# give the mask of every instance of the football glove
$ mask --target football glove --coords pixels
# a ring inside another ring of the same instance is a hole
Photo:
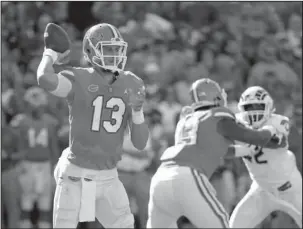
[[[129,88],[128,91],[129,100],[129,104],[134,112],[138,112],[142,110],[145,100],[146,93],[145,91],[145,87],[143,86],[139,88],[139,90],[134,91],[133,89]]]

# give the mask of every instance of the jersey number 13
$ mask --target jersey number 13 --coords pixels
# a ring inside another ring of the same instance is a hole
[[[94,110],[93,111],[93,115],[92,119],[91,130],[95,132],[99,132],[102,124],[102,126],[107,132],[112,133],[116,133],[120,128],[122,124],[123,118],[124,115],[126,110],[126,106],[124,102],[121,98],[113,97],[106,101],[104,101],[104,96],[98,96],[93,100],[92,105]],[[103,109],[111,109],[111,115],[110,120],[102,120],[102,113]],[[103,107],[103,103],[105,104],[104,107]]]

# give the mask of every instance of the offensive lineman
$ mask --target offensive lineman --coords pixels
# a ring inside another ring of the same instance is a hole
[[[130,128],[132,141],[135,147],[142,150],[145,146],[149,136],[148,128],[145,122],[142,108],[145,98],[145,88],[142,80],[132,73],[124,71],[127,58],[126,54],[127,46],[120,33],[113,25],[103,23],[92,26],[86,33],[83,40],[83,54],[92,67],[84,68],[69,68],[57,74],[54,73],[53,64],[60,64],[68,54],[69,50],[61,54],[50,49],[45,50],[37,72],[37,78],[39,85],[54,95],[66,99],[69,107],[70,135],[69,147],[62,154],[55,171],[55,177],[57,184],[54,201],[53,222],[53,228],[76,228],[78,222],[95,221],[95,216],[105,228],[134,228],[134,219],[130,210],[128,197],[124,188],[118,177],[116,165],[121,158],[123,138],[126,129]]]
[[[260,223],[272,212],[278,210],[282,211],[290,215],[295,221],[300,228],[302,228],[302,177],[296,165],[296,160],[294,154],[288,150],[288,144],[283,148],[274,150],[257,146],[250,146],[241,144],[244,148],[243,155],[236,156],[242,156],[251,178],[253,182],[249,191],[238,204],[231,215],[230,222],[230,227],[235,228],[254,228]],[[281,133],[287,136],[289,135],[289,119],[281,115],[275,114],[274,103],[268,92],[261,87],[257,86],[253,86],[244,91],[240,99],[238,106],[240,113],[236,114],[239,122],[247,125],[252,128],[257,129],[261,128],[266,125],[270,125],[274,127]]]
[[[249,129],[239,125],[235,121],[235,115],[226,107],[226,95],[224,91],[216,82],[209,79],[200,79],[193,83],[190,92],[192,96],[193,102],[192,106],[193,112],[190,112],[190,108],[186,107],[177,126],[175,134],[175,145],[167,149],[163,154],[161,158],[162,163],[158,170],[152,179],[150,191],[148,228],[177,228],[176,221],[182,215],[186,217],[198,228],[228,228],[228,216],[223,207],[217,199],[214,189],[208,179],[219,165],[221,159],[227,151],[228,147],[236,140],[269,147],[276,148],[280,146],[274,143],[277,139],[274,134],[273,128],[268,127],[258,131]],[[285,145],[285,138],[283,142]],[[235,150],[236,148],[230,147]]]

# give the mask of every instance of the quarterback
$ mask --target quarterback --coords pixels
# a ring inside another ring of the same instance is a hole
[[[69,118],[70,126],[69,147],[65,149],[57,165],[54,173],[57,185],[54,199],[53,222],[53,228],[76,228],[78,222],[95,221],[95,216],[105,228],[134,228],[134,219],[130,210],[128,197],[124,188],[118,177],[116,165],[121,158],[123,139],[125,131],[129,128],[132,142],[137,149],[144,149],[149,136],[149,131],[144,119],[143,108],[145,97],[145,88],[142,80],[134,74],[123,70],[127,59],[126,53],[127,45],[120,33],[113,25],[103,23],[92,26],[86,33],[83,40],[83,52],[84,56],[91,66],[86,68],[67,67],[56,75],[52,65],[65,63],[70,51],[69,46],[63,47],[67,38],[63,36],[58,40],[61,30],[50,24],[46,27],[45,38],[45,50],[37,72],[37,79],[40,86],[56,96],[66,99],[69,107]]]
[[[221,159],[235,140],[272,148],[278,148],[285,143],[285,139],[276,136],[273,128],[267,127],[261,130],[252,130],[237,124],[235,116],[226,106],[226,94],[215,81],[205,78],[193,82],[190,92],[192,97],[193,103],[191,107],[185,107],[175,131],[175,145],[167,149],[163,154],[161,158],[162,163],[152,179],[150,191],[148,228],[177,228],[176,221],[181,216],[186,216],[197,228],[229,228],[228,222],[229,217],[217,199],[214,189],[208,180],[220,163]]]
[[[266,147],[262,147],[258,145],[239,144],[239,150],[242,146],[243,151],[234,156],[242,156],[251,178],[253,182],[249,191],[238,204],[231,215],[230,224],[231,228],[254,228],[266,218],[271,212],[279,210],[289,214],[295,221],[300,228],[302,228],[302,177],[296,165],[296,160],[294,154],[288,150],[288,144],[282,148],[273,150]],[[289,136],[289,120],[287,117],[280,115],[274,113],[274,105],[273,100],[267,91],[261,87],[257,86],[253,86],[244,91],[237,106],[241,112],[237,114],[237,120],[241,123],[254,129],[259,129],[267,125],[272,126],[280,133],[286,136]]]

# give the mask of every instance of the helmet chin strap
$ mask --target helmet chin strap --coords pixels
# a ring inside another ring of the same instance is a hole
[[[101,58],[99,58],[96,56],[95,55],[92,59],[92,62],[99,67],[103,68],[103,69],[112,71],[114,72],[119,70],[116,66],[112,66],[108,67],[109,66],[104,66],[103,67]]]

